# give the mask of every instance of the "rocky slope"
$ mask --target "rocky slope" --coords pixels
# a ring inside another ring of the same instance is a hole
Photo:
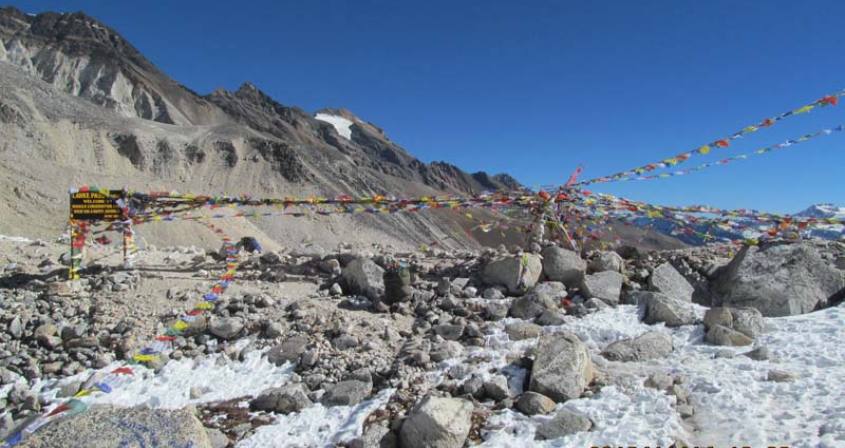
[[[332,195],[341,193],[356,195],[389,194],[397,195],[464,194],[520,187],[507,175],[469,174],[447,163],[424,164],[389,139],[382,130],[344,110],[324,110],[322,114],[349,119],[348,136],[341,135],[336,127],[299,109],[280,104],[248,82],[234,92],[218,90],[203,98],[166,76],[117,33],[84,13],[26,15],[13,8],[2,8],[0,14],[0,155],[4,193],[0,199],[0,209],[12,216],[0,224],[0,232],[45,236],[62,232],[66,188],[84,183],[141,189],[179,190],[215,194],[247,194],[262,196]],[[364,232],[353,231],[365,240],[413,244],[442,240],[442,245],[477,245],[465,230],[473,225],[457,215],[436,213],[423,216],[344,218],[330,218],[331,231],[299,224],[251,223],[248,230],[278,241],[317,240],[333,245],[359,226]]]

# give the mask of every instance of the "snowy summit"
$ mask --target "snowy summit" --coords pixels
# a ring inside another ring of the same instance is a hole
[[[343,117],[335,115],[323,113],[316,113],[315,119],[332,124],[339,134],[345,138],[351,141],[351,129],[352,121]]]

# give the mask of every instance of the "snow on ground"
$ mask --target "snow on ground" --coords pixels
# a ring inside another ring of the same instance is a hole
[[[179,408],[189,405],[226,400],[246,396],[254,396],[266,389],[279,386],[287,382],[293,369],[289,364],[278,367],[267,361],[262,352],[255,350],[246,354],[242,362],[232,361],[226,357],[218,354],[195,360],[187,358],[169,362],[157,375],[151,370],[139,365],[132,365],[134,375],[126,375],[111,383],[113,390],[108,394],[97,393],[83,399],[89,404],[110,404],[120,406],[144,405],[156,408]],[[87,371],[64,380],[59,384],[65,384],[70,381],[85,381],[93,372]],[[201,397],[194,399],[190,398],[189,393],[194,386],[205,390]],[[60,387],[54,387],[45,392],[43,396],[53,399]],[[122,365],[119,362],[100,370],[107,373]]]
[[[372,398],[364,401],[355,406],[345,406],[325,407],[318,403],[299,412],[286,415],[278,415],[275,423],[260,427],[254,434],[237,444],[237,448],[253,448],[314,447],[335,446],[339,443],[349,441],[363,434],[363,423],[369,414],[386,405],[393,393],[394,389],[385,389]]]
[[[542,443],[533,440],[537,424],[551,417],[528,417],[510,410],[497,413],[488,420],[483,446],[496,447],[537,445],[542,446],[669,445],[677,439],[700,445],[737,446],[845,447],[845,352],[845,305],[806,315],[767,319],[767,333],[758,338],[756,345],[765,345],[772,351],[773,361],[754,361],[744,356],[716,357],[717,353],[727,351],[737,354],[749,351],[751,347],[717,347],[703,344],[703,327],[699,325],[670,329],[661,325],[649,326],[638,321],[636,306],[624,306],[604,310],[581,319],[573,319],[551,331],[571,331],[579,335],[589,347],[598,368],[614,378],[613,385],[604,387],[594,397],[571,400],[557,407],[580,411],[594,422],[593,430]],[[675,351],[665,359],[631,363],[617,363],[603,360],[596,353],[615,340],[634,337],[652,329],[672,334]],[[683,423],[673,407],[675,398],[641,385],[650,371],[685,375],[696,415],[691,423]],[[798,374],[796,382],[779,383],[766,380],[769,370],[781,370]],[[501,353],[495,346],[486,350]]]
[[[349,140],[351,140],[351,129],[352,121],[340,116],[322,113],[316,113],[315,119],[332,124],[340,135]]]
[[[6,241],[24,243],[30,243],[33,241],[29,239],[24,237],[0,235],[0,241]]]
[[[702,343],[703,329],[701,325],[670,328],[644,325],[638,320],[636,306],[622,306],[606,309],[580,319],[567,317],[565,325],[545,328],[545,332],[572,331],[586,341],[598,369],[608,377],[609,384],[594,395],[557,405],[586,414],[594,423],[594,430],[540,443],[533,440],[537,425],[551,416],[528,417],[511,410],[499,411],[490,416],[482,433],[484,447],[535,446],[669,445],[677,439],[698,445],[737,446],[845,447],[845,317],[845,305],[799,316],[766,319],[768,331],[755,342],[770,348],[773,360],[755,361],[740,355],[752,347],[716,347]],[[115,385],[113,394],[98,394],[85,400],[127,406],[142,404],[169,408],[252,395],[290,380],[291,367],[270,365],[260,351],[252,351],[239,363],[217,355],[195,361],[187,359],[170,362],[157,376],[145,369]],[[332,446],[360,435],[365,416],[385,405],[394,391],[386,390],[359,405],[327,408],[317,404],[298,413],[278,415],[275,423],[259,428],[254,434],[239,443],[238,447]],[[511,377],[510,384],[514,394],[520,394],[526,371],[507,362],[532,347],[537,340],[511,342],[502,330],[509,319],[499,323],[483,348],[468,348],[464,357],[441,363],[440,375],[457,364],[468,366],[472,372],[488,375],[491,369],[503,368]],[[675,352],[663,359],[631,363],[608,362],[597,353],[615,340],[633,337],[651,330],[668,332],[673,337]],[[643,386],[643,381],[651,371],[684,376],[696,414],[692,421],[683,422],[674,408],[674,397]],[[784,370],[798,375],[797,381],[782,383],[766,381],[769,370]],[[210,389],[199,399],[191,399],[188,392],[192,386],[206,386]],[[738,355],[733,357],[723,356],[727,351]],[[56,388],[46,394],[55,395]]]

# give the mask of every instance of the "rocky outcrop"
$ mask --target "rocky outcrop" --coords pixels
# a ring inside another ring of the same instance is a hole
[[[712,288],[720,304],[726,306],[755,308],[767,317],[785,316],[807,313],[825,306],[830,298],[845,288],[845,280],[840,272],[823,259],[812,245],[804,243],[795,244],[778,244],[764,247],[750,246],[744,247],[714,281]]]

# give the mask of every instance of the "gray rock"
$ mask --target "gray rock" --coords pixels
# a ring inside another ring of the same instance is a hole
[[[749,246],[743,248],[712,283],[711,291],[715,294],[717,301],[723,305],[754,308],[760,311],[763,316],[772,317],[803,314],[825,306],[830,298],[845,288],[845,280],[840,272],[823,259],[812,245],[805,243],[778,244],[765,247]]]
[[[584,306],[588,309],[602,310],[603,309],[610,308],[610,305],[606,304],[608,303],[598,298],[591,298],[584,302]]]
[[[489,301],[485,306],[484,311],[484,315],[486,319],[495,321],[500,320],[507,317],[510,308],[508,303],[504,301]]]
[[[618,304],[624,277],[620,273],[612,271],[605,271],[585,276],[582,282],[581,289],[582,295],[587,298],[598,298],[609,304],[614,305]]]
[[[372,391],[372,383],[356,380],[346,380],[328,387],[326,393],[321,400],[324,405],[331,406],[341,406],[354,405],[359,403],[368,397]]]
[[[285,414],[294,412],[298,412],[312,405],[311,401],[308,397],[308,391],[302,383],[290,383],[280,387],[266,390],[257,397],[250,401],[250,409],[252,410],[273,412]]]
[[[674,299],[660,293],[650,292],[645,292],[638,295],[639,305],[644,311],[644,316],[643,321],[647,324],[656,324],[662,322],[667,326],[672,327],[693,324],[698,320],[692,305],[689,301],[685,301]]]
[[[681,404],[676,407],[677,410],[679,414],[683,419],[687,419],[693,417],[694,415],[694,407],[688,404]]]
[[[284,326],[278,322],[270,322],[266,324],[266,325],[262,333],[264,337],[270,339],[274,339],[280,337],[284,334],[285,330]]]
[[[525,322],[514,322],[505,326],[505,331],[511,340],[516,341],[526,339],[539,337],[542,332],[542,327],[533,323]]]
[[[271,348],[267,353],[268,361],[278,366],[288,362],[296,363],[305,351],[308,344],[308,338],[304,336],[294,336],[287,339],[283,342]]]
[[[708,329],[705,337],[705,341],[714,345],[727,346],[745,346],[753,344],[753,339],[744,334],[732,329],[719,325],[714,325]]]
[[[228,438],[224,433],[219,430],[215,428],[206,428],[206,432],[210,441],[212,448],[227,448],[230,442]]]
[[[686,302],[691,302],[694,288],[672,265],[667,262],[662,264],[655,268],[648,280],[649,290],[659,292],[671,298]]]
[[[531,291],[527,294],[514,300],[510,309],[510,315],[517,318],[526,319],[532,319],[537,317],[547,310],[558,310],[558,303],[568,294],[562,282],[544,282],[539,284]]]
[[[231,317],[225,318],[213,318],[209,323],[209,332],[221,339],[228,340],[236,337],[244,329],[244,322],[241,318]]]
[[[526,391],[519,399],[516,404],[516,408],[522,413],[530,416],[535,415],[542,415],[550,413],[554,410],[556,405],[554,401],[544,395],[531,391]]]
[[[152,409],[142,407],[128,408],[95,405],[85,412],[63,418],[43,427],[28,438],[19,447],[25,448],[72,447],[101,448],[112,448],[116,446],[153,446],[211,448],[212,444],[204,427],[190,408],[176,410]]]
[[[790,382],[795,381],[798,377],[795,373],[779,370],[770,370],[767,375],[767,381],[778,382]]]
[[[434,332],[442,337],[447,340],[458,340],[464,334],[465,325],[461,324],[440,324],[433,327]]]
[[[21,321],[20,316],[15,316],[12,320],[8,325],[7,332],[15,339],[20,339],[22,335],[23,327]]]
[[[539,256],[535,254],[525,254],[522,256],[511,256],[503,257],[490,261],[484,268],[482,274],[482,278],[485,283],[489,285],[500,285],[506,287],[509,292],[513,294],[521,294],[530,289],[536,284],[542,271],[542,264]]]
[[[452,398],[442,398],[429,395],[422,399],[410,412],[408,417],[402,425],[400,432],[400,440],[402,448],[461,448],[467,439],[471,426],[471,417],[474,406],[469,401]]]
[[[496,288],[487,288],[482,292],[482,297],[489,300],[500,300],[506,297],[500,289]]]
[[[484,382],[482,387],[485,395],[486,396],[496,401],[500,401],[509,397],[510,395],[507,378],[503,375],[495,374],[488,380]]]
[[[594,372],[592,362],[586,347],[576,335],[571,333],[561,333],[541,337],[536,351],[537,355],[534,362],[529,386],[529,390],[543,394],[558,402],[580,397],[593,378]]]
[[[557,246],[549,246],[542,251],[543,263],[543,271],[547,278],[551,280],[563,282],[567,287],[578,287],[584,276],[586,269],[586,262],[575,252],[561,248]]]
[[[762,334],[765,328],[765,323],[761,312],[753,308],[732,308],[730,309],[733,319],[733,325],[731,328],[744,334],[752,338],[754,338]]]
[[[368,426],[361,437],[350,442],[349,448],[395,448],[399,445],[395,433],[391,431],[386,421],[379,421]]]
[[[602,251],[590,261],[589,265],[590,269],[594,272],[612,271],[620,273],[624,273],[624,260],[620,255],[612,251]]]
[[[546,310],[539,316],[535,319],[535,323],[539,325],[546,326],[550,326],[561,325],[565,322],[564,315],[562,311],[550,310]]]
[[[771,359],[771,353],[767,346],[762,346],[748,352],[741,354],[753,360],[762,361]]]
[[[347,334],[343,334],[334,338],[331,342],[333,347],[339,350],[346,350],[358,347],[359,341],[357,337],[353,335]]]
[[[372,300],[380,299],[384,292],[384,284],[383,279],[384,269],[379,266],[372,260],[368,258],[357,258],[349,263],[342,271],[342,277],[350,293],[363,295]]]
[[[668,392],[674,384],[674,380],[670,375],[663,373],[653,373],[648,377],[644,383],[644,386],[656,389],[661,391]]]
[[[580,414],[574,412],[567,409],[560,409],[552,419],[544,422],[537,427],[535,440],[551,440],[556,439],[579,432],[589,431],[593,425],[589,418]]]
[[[650,331],[632,339],[621,340],[608,345],[601,355],[610,360],[627,362],[634,361],[639,361],[664,357],[672,352],[673,345],[671,336],[659,331]]]
[[[343,295],[343,290],[340,284],[334,282],[331,286],[329,291],[331,295],[335,296],[339,296]]]

